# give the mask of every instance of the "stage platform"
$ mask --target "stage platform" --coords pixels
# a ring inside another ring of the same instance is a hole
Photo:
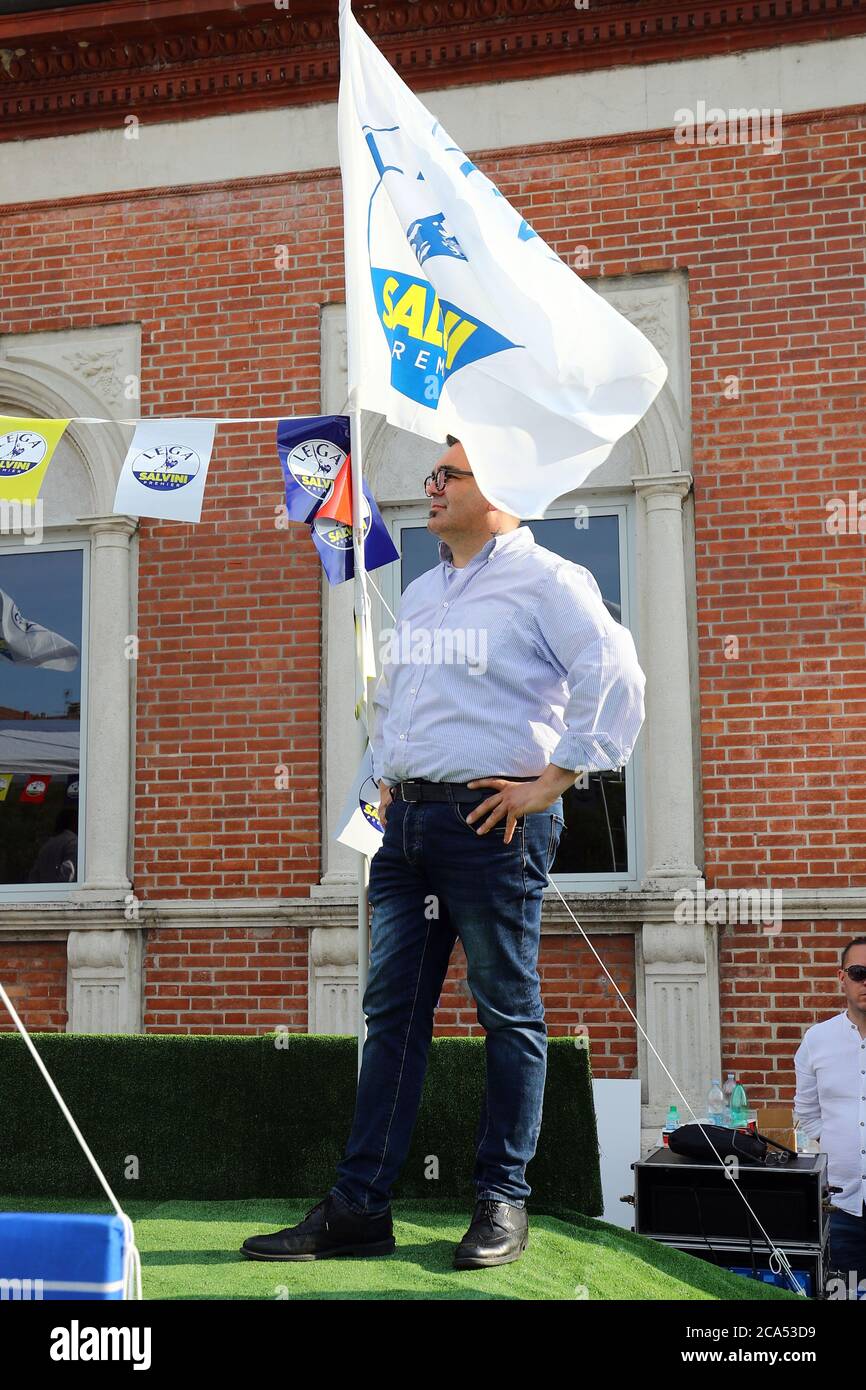
[[[393,1202],[396,1249],[391,1255],[373,1259],[339,1258],[313,1262],[265,1263],[246,1260],[238,1250],[246,1237],[297,1223],[324,1193],[304,1198],[265,1198],[205,1201],[127,1200],[125,1208],[132,1219],[141,1256],[144,1298],[162,1300],[363,1299],[509,1299],[539,1301],[658,1300],[803,1300],[760,1283],[725,1272],[645,1238],[552,1204],[530,1205],[530,1234],[528,1248],[520,1260],[500,1267],[458,1271],[451,1266],[453,1250],[469,1225],[472,1211],[438,1199]],[[108,1206],[80,1199],[0,1196],[0,1210],[103,1212]]]

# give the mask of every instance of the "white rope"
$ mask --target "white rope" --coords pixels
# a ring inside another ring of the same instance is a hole
[[[687,1098],[678,1085],[620,990],[583,928],[574,915],[556,883],[548,876],[548,883],[556,892],[569,915],[575,923],[610,983],[679,1096],[682,1100],[728,1177],[729,1171],[711,1138],[693,1110]],[[759,1220],[737,1181],[732,1179],[734,1187],[764,1238],[771,1252],[770,1259],[776,1258],[798,1294],[806,1299],[806,1293],[796,1279],[785,1252],[776,1246]]]
[[[150,424],[188,420],[206,424],[243,424],[276,423],[288,420],[296,421],[320,418],[319,416],[298,416],[283,414],[278,416],[228,417],[198,416],[193,414],[173,415],[162,415],[134,418],[70,417],[66,416],[50,418],[0,414],[0,425],[8,421],[15,421],[37,419],[41,424],[56,423],[65,420],[68,424],[79,423],[90,425],[101,424],[137,426],[146,423]]]
[[[139,1253],[135,1244],[134,1229],[131,1219],[123,1210],[50,1075],[5,990],[0,982],[0,997],[29,1050],[105,1192],[124,1228],[123,1283],[123,1299],[142,1299],[141,1262]]]
[[[367,573],[367,578],[392,620],[396,622],[396,618],[384,597],[373,579],[369,571]]]

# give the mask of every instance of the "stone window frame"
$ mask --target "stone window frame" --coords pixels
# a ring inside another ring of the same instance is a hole
[[[87,755],[91,717],[90,667],[91,545],[89,537],[71,529],[65,535],[60,527],[52,529],[51,537],[38,544],[25,544],[0,533],[0,557],[16,554],[39,554],[80,551],[82,555],[82,635],[80,656],[81,670],[81,716],[80,723],[78,872],[87,860],[88,778]],[[8,884],[0,883],[0,903],[22,904],[70,901],[80,885],[77,878],[73,883],[39,884],[26,883]],[[26,619],[29,615],[22,595],[22,611]]]
[[[139,415],[139,402],[124,397],[125,382],[140,379],[140,327],[134,323],[97,328],[0,336],[0,412],[13,415],[71,419],[43,484],[43,537],[46,544],[81,543],[89,552],[87,590],[84,597],[89,718],[82,721],[82,750],[84,820],[78,882],[38,893],[15,885],[0,891],[0,921],[8,931],[21,929],[25,935],[65,921],[82,927],[129,926],[125,913],[130,901],[134,791],[134,723],[135,663],[127,658],[125,639],[136,632],[138,552],[138,519],[112,513],[117,480],[133,427],[114,424],[115,419]],[[73,498],[88,497],[91,507],[76,515],[67,510],[54,484],[74,475]],[[0,546],[19,549],[20,538],[0,535]],[[92,425],[78,423],[77,417],[107,419],[113,423]],[[109,909],[90,917],[88,909]]]
[[[694,886],[701,876],[699,728],[695,596],[687,280],[682,272],[661,272],[587,281],[653,341],[668,365],[669,378],[644,420],[616,445],[607,461],[562,502],[625,501],[634,511],[633,581],[638,597],[632,616],[641,664],[647,675],[647,719],[641,732],[642,754],[634,764],[640,775],[635,805],[644,808],[636,858],[644,873],[637,886],[617,888],[615,897],[623,910],[631,898],[638,921],[648,893],[670,900],[677,886]],[[351,585],[323,586],[322,707],[323,818],[321,842],[323,877],[311,890],[311,897],[346,901],[357,897],[357,855],[334,840],[334,830],[357,767],[357,732],[353,716],[354,676],[346,667],[345,653],[354,651]],[[364,413],[364,470],[384,514],[394,515],[411,507],[418,497],[405,487],[408,460],[422,477],[441,452],[441,446],[389,426],[381,416]],[[322,413],[347,411],[345,305],[331,303],[321,309]],[[588,887],[566,895],[591,899],[606,890]],[[374,625],[382,622],[373,595]]]
[[[642,422],[614,447],[607,461],[566,502],[589,501],[589,493],[632,502],[635,525],[634,570],[638,604],[632,616],[641,664],[647,676],[647,719],[641,732],[644,821],[637,827],[644,873],[637,887],[546,895],[541,932],[575,934],[574,917],[590,938],[627,932],[634,938],[637,1019],[696,1107],[702,1105],[707,1076],[719,1072],[721,1057],[717,933],[713,927],[682,925],[674,916],[677,888],[695,889],[703,879],[698,658],[689,363],[688,280],[684,270],[598,279],[588,282],[649,337],[668,364],[669,378]],[[323,768],[322,881],[310,891],[335,924],[314,929],[311,938],[311,1029],[330,1033],[337,1015],[345,1022],[346,996],[357,992],[357,931],[348,924],[357,902],[358,857],[332,839],[358,763],[358,735],[353,715],[354,681],[346,678],[345,652],[354,650],[351,585],[323,586],[322,764]],[[410,506],[410,497],[400,491],[408,460],[423,477],[438,456],[442,447],[391,428],[380,416],[364,416],[364,469],[382,508]],[[322,309],[322,412],[346,412],[345,306],[329,305]],[[644,1146],[655,1142],[670,1099],[670,1083],[663,1065],[639,1032],[637,1043]]]

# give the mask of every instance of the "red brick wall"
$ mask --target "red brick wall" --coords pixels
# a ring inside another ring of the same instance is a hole
[[[294,1033],[307,1031],[307,934],[304,930],[253,927],[182,930],[161,928],[149,931],[145,951],[145,1032],[256,1034],[283,1027]],[[552,1036],[576,1034],[582,1028],[588,1032],[594,1075],[630,1075],[637,1062],[635,1026],[600,972],[588,947],[579,938],[543,935],[539,967],[548,1033]],[[454,949],[436,1015],[435,1035],[483,1035],[466,977],[466,959],[459,939]],[[633,1009],[635,1005],[634,947],[633,936],[596,936],[594,945]]]
[[[260,1034],[280,1027],[296,1033],[307,1031],[307,959],[308,933],[304,930],[264,927],[177,930],[165,928],[148,931],[144,964],[144,1030],[149,1033]]]
[[[586,275],[677,269],[688,272],[691,335],[702,761],[707,879],[712,886],[841,887],[866,883],[866,764],[861,745],[866,680],[861,613],[866,550],[861,535],[829,536],[824,529],[826,499],[862,485],[859,411],[866,295],[862,273],[864,116],[855,113],[788,122],[778,156],[747,146],[691,148],[667,138],[589,142],[574,148],[481,159],[482,166],[568,261],[585,244],[592,255]],[[135,886],[144,897],[304,896],[319,874],[319,562],[300,527],[273,529],[281,482],[271,426],[219,430],[201,526],[142,522]],[[0,253],[4,333],[138,321],[142,327],[142,413],[315,413],[319,407],[319,310],[343,297],[340,181],[330,176],[4,212]],[[726,1048],[748,1049],[750,1025],[738,1010],[726,1016]],[[815,1019],[813,992],[803,987],[789,1009],[806,1026]],[[293,765],[292,791],[273,789],[274,767],[285,758]],[[290,270],[274,270],[274,247],[289,245]],[[741,378],[738,401],[722,394],[731,373]],[[764,983],[769,973],[760,958],[745,962]],[[725,660],[724,642],[738,639],[738,658]],[[801,950],[817,960],[806,928]]]
[[[66,1030],[67,1022],[66,987],[67,949],[65,941],[7,942],[0,944],[0,979],[15,1009],[28,1031],[53,1032]],[[5,1008],[0,1004],[0,1030],[15,1031],[14,1025]]]
[[[720,941],[722,1072],[734,1071],[745,1087],[750,1105],[792,1104],[795,1088],[793,1057],[807,1028],[841,1011],[846,1005],[836,974],[844,945],[854,937],[865,934],[862,922],[821,921],[784,924],[777,934],[763,934],[758,926],[727,927]]]
[[[589,1040],[593,1073],[600,1076],[629,1076],[637,1064],[636,1028],[581,937],[543,934],[538,964],[548,1035],[567,1036],[585,1032]],[[483,1035],[484,1029],[477,1023],[475,1002],[468,984],[465,953],[459,939],[455,946],[436,1016],[435,1035]],[[635,1003],[634,936],[615,936],[604,934],[593,937],[594,946],[633,1010]]]
[[[543,933],[539,957],[539,972],[548,1036],[575,1036],[584,1032],[588,1038],[593,1075],[610,1078],[630,1077],[637,1066],[637,1029],[581,936]],[[468,984],[465,953],[459,938],[455,945],[436,1015],[434,1035],[484,1035],[484,1029],[477,1023],[476,1005]],[[614,935],[594,934],[592,943],[632,1010],[636,1011],[635,994],[635,951],[633,934]]]

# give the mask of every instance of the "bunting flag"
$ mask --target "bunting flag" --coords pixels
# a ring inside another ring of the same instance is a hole
[[[555,498],[577,487],[646,412],[667,378],[666,364],[644,334],[580,279],[478,169],[404,83],[352,16],[349,0],[340,0],[341,70],[338,125],[344,208],[349,391],[359,407],[384,414],[391,424],[441,442],[449,432],[462,441],[482,493],[495,506],[523,518],[539,517]],[[569,227],[569,240],[579,240],[579,231]]]
[[[5,658],[13,663],[28,666],[35,666],[64,671],[72,671],[77,666],[80,655],[78,647],[69,640],[35,622],[25,619],[14,601],[4,590],[0,589],[0,663]]]
[[[332,585],[354,578],[350,423],[347,416],[280,420],[277,431],[277,447],[284,475],[287,513],[290,519],[306,522],[311,527],[311,537],[320,555],[327,578]],[[370,571],[400,558],[372,496],[364,481],[362,513],[365,568]]]
[[[51,774],[41,774],[28,780],[21,793],[19,801],[38,805],[44,802],[48,787],[52,779]]]
[[[372,757],[370,747],[368,743],[338,821],[335,838],[339,842],[371,858],[382,844],[384,829],[378,817],[379,791],[372,775]]]
[[[216,424],[214,420],[187,419],[139,422],[120,473],[113,509],[114,513],[196,523],[200,521],[206,480],[212,453]]]
[[[8,792],[12,782],[13,777],[13,773],[0,773],[0,801],[6,800]]]
[[[0,500],[32,502],[39,496],[44,478],[57,446],[69,422],[67,419],[53,420],[0,416]]]

